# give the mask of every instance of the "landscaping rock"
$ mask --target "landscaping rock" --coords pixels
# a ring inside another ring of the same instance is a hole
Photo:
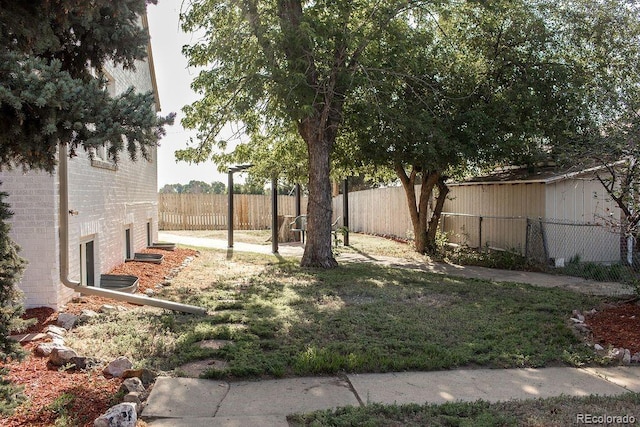
[[[79,356],[77,357],[72,357],[69,361],[69,363],[74,365],[76,370],[90,370],[102,365],[102,361],[98,359],[84,356]]]
[[[68,347],[63,346],[61,347],[54,347],[51,352],[49,356],[49,362],[56,366],[63,366],[70,363],[70,360],[75,357],[79,357],[76,351]]]
[[[69,330],[73,328],[76,323],[79,317],[73,314],[61,312],[58,315],[56,323],[59,326],[67,330]]]
[[[17,342],[24,343],[41,340],[48,338],[48,336],[42,333],[30,333],[28,334],[22,334],[10,335],[8,338],[12,340]]]
[[[583,322],[585,321],[585,317],[581,313],[579,310],[573,310],[572,315],[572,317],[576,319],[581,322]]]
[[[595,350],[598,351],[602,351],[604,350],[604,346],[603,348],[600,344],[595,344],[594,347]]]
[[[78,323],[87,323],[87,322],[95,317],[99,316],[100,315],[96,312],[92,310],[84,309],[86,310],[82,310],[81,314],[78,317]]]
[[[137,412],[135,403],[125,402],[109,408],[106,413],[102,415],[94,421],[94,427],[135,427],[137,422]]]
[[[130,378],[139,378],[144,386],[146,387],[154,382],[157,376],[157,372],[144,368],[142,369],[136,369],[138,370],[129,369],[124,371],[121,377],[125,379]]]
[[[148,289],[143,292],[147,295],[147,296],[152,297],[155,295],[155,291],[152,289]]]
[[[132,378],[128,378],[124,380],[120,387],[120,392],[128,393],[135,392],[140,393],[144,393],[146,390],[140,378],[134,377]]]
[[[142,411],[142,408],[143,398],[142,394],[138,392],[130,392],[124,396],[123,401],[126,402],[132,403],[136,405],[136,411],[139,416]]]
[[[631,358],[631,362],[634,363],[640,363],[640,352],[636,352]]]
[[[99,308],[99,312],[102,313],[108,314],[112,313],[116,313],[118,311],[116,307],[112,305],[108,304],[104,304]]]
[[[622,363],[627,365],[631,363],[631,354],[629,349],[624,349],[624,355],[623,353]]]
[[[51,336],[57,336],[62,337],[66,335],[67,331],[67,330],[61,327],[56,326],[52,325],[49,325],[44,332]]]
[[[51,353],[54,348],[63,348],[65,344],[58,344],[54,342],[48,342],[46,343],[41,343],[36,347],[34,351],[36,355],[46,357],[50,356]]]
[[[103,370],[103,374],[115,377],[121,377],[124,371],[132,368],[132,363],[127,357],[121,356],[110,362]]]
[[[623,359],[624,355],[624,349],[617,348],[613,348],[610,353],[609,356],[610,358],[620,360],[620,361]]]

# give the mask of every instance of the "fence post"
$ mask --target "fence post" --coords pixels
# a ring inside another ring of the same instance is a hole
[[[482,237],[482,231],[483,217],[481,216],[479,216],[479,248],[481,252],[483,250]]]
[[[525,251],[524,256],[525,254],[525,259],[529,260],[529,247],[530,231],[531,225],[530,220],[527,216],[526,220],[525,241]]]

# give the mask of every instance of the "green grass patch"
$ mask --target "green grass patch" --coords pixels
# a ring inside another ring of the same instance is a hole
[[[422,272],[365,264],[350,263],[333,270],[301,269],[295,260],[252,254],[236,254],[228,260],[224,251],[205,251],[164,290],[162,297],[211,308],[214,314],[207,316],[173,314],[156,309],[137,310],[117,315],[103,315],[89,324],[74,329],[69,345],[85,354],[106,359],[120,355],[131,357],[140,366],[169,370],[185,362],[212,357],[230,362],[226,370],[209,372],[207,376],[221,378],[302,375],[448,369],[469,366],[500,367],[537,367],[570,364],[578,365],[593,362],[593,354],[566,324],[572,309],[589,309],[600,304],[601,299],[558,289],[537,288],[529,285],[454,278]],[[220,349],[202,349],[196,343],[206,339],[232,340],[232,344]]]
[[[543,399],[489,403],[485,401],[419,405],[415,404],[401,405],[391,405],[371,404],[361,407],[349,407],[333,410],[319,411],[308,414],[296,414],[288,417],[289,424],[296,427],[305,426],[434,426],[500,426],[533,427],[566,426],[580,424],[580,417],[589,415],[595,417],[606,415],[613,417],[632,417],[637,422],[638,416],[637,409],[640,402],[640,395],[635,392],[612,397],[595,396],[583,397],[558,397]],[[633,424],[631,423],[610,423],[606,425],[624,425]]]

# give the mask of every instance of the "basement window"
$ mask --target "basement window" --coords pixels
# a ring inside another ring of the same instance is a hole
[[[147,243],[147,247],[151,246],[153,242],[152,241],[152,220],[149,220],[146,225]]]
[[[94,242],[93,240],[89,240],[80,244],[80,266],[81,278],[80,283],[84,286],[95,286],[95,265]]]
[[[128,226],[125,230],[125,259],[130,259],[133,257],[132,242],[132,233],[131,226]]]

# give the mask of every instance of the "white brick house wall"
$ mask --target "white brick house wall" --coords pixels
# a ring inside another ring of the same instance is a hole
[[[107,272],[125,260],[125,228],[130,228],[131,252],[146,248],[148,239],[155,243],[157,236],[157,167],[156,150],[152,149],[150,162],[140,159],[136,162],[129,160],[128,153],[124,152],[116,168],[107,161],[91,161],[88,154],[81,149],[78,156],[68,161],[69,207],[75,213],[69,217],[69,279],[81,281],[81,245],[93,240],[94,248],[94,284],[99,287],[99,274]],[[25,292],[25,304],[26,308],[42,306],[58,309],[73,296],[73,291],[63,286],[59,276],[59,181],[57,173],[30,172],[24,173],[20,170],[0,172],[0,190],[10,193],[7,200],[15,214],[11,221],[13,239],[22,247],[20,255],[30,261],[19,287]],[[138,62],[134,72],[107,66],[106,71],[113,79],[112,93],[119,94],[132,85],[140,92],[155,91],[152,70],[147,62]]]

